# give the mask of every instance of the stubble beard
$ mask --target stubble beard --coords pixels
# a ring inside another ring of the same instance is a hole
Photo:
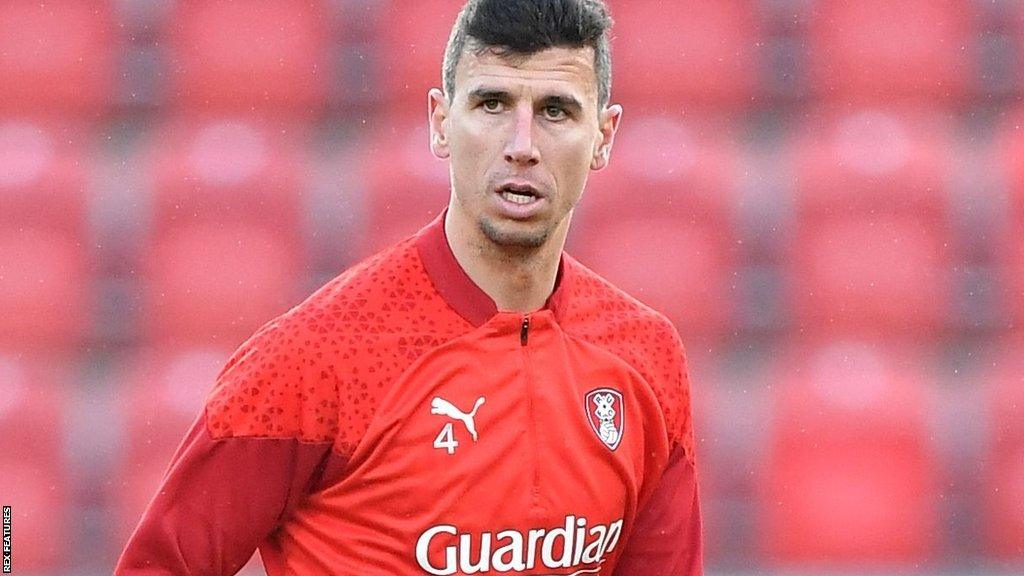
[[[479,221],[479,228],[481,232],[490,242],[499,247],[532,250],[537,249],[545,245],[551,235],[551,229],[547,227],[534,231],[519,231],[505,230],[498,226],[490,219],[482,216]]]

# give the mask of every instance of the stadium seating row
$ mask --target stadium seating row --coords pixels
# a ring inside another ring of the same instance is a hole
[[[972,182],[965,189],[953,183],[958,151],[954,133],[943,116],[863,110],[820,113],[799,122],[791,137],[767,154],[783,186],[749,183],[750,156],[731,122],[666,116],[635,118],[624,124],[613,166],[591,178],[569,249],[575,256],[667,314],[688,334],[722,335],[742,317],[741,272],[764,265],[779,272],[779,293],[770,297],[786,306],[784,323],[807,330],[884,331],[896,334],[937,335],[954,325],[951,313],[960,291],[957,267],[971,265],[992,268],[995,309],[1008,318],[1024,318],[1024,133],[1011,116],[993,148],[991,173],[1004,175],[998,217],[973,229],[957,218],[956,195],[986,193],[989,187]],[[0,124],[0,145],[10,168],[0,177],[0,252],[12,266],[0,280],[2,308],[18,311],[0,318],[0,341],[9,346],[67,346],[88,332],[91,312],[105,296],[94,280],[111,276],[142,281],[139,330],[147,340],[237,339],[297,301],[311,270],[308,183],[318,164],[336,162],[307,152],[308,137],[300,125],[203,117],[173,120],[151,134],[151,144],[136,155],[143,177],[144,230],[136,245],[114,233],[109,241],[127,246],[94,246],[95,229],[118,225],[95,221],[97,212],[119,214],[122,206],[95,207],[95,169],[87,138],[65,125],[11,121]],[[354,204],[339,208],[357,213],[345,251],[350,263],[418,229],[447,203],[447,165],[429,156],[423,122],[383,123],[376,133],[352,144],[357,156],[344,165],[345,179],[358,190]],[[750,226],[737,224],[746,214],[779,226],[768,233],[781,247],[764,257],[750,254]],[[991,260],[969,258],[971,243],[991,244]],[[120,268],[108,261],[118,249],[130,254]],[[786,203],[782,218],[770,219]],[[335,273],[345,262],[329,263]]]
[[[322,109],[331,90],[350,79],[337,47],[345,42],[345,25],[336,30],[325,22],[372,20],[371,46],[378,63],[371,95],[382,101],[421,104],[427,86],[437,85],[443,45],[462,0],[369,3],[348,1],[265,0],[257,2],[179,0],[156,19],[153,45],[166,63],[147,73],[165,81],[166,99],[176,108],[209,111],[259,110],[265,113],[310,116]],[[782,82],[806,82],[816,99],[886,103],[895,99],[956,105],[986,90],[979,45],[986,35],[1005,33],[1024,46],[1024,26],[1011,17],[1006,24],[987,25],[979,2],[955,1],[820,0],[792,4],[783,11],[796,24],[796,56],[804,78],[784,78]],[[768,49],[772,35],[763,4],[749,0],[698,1],[611,0],[617,22],[615,99],[640,106],[664,107],[678,105],[743,108],[763,97],[764,76],[770,67]],[[10,0],[0,14],[0,77],[8,79],[0,88],[0,108],[3,112],[92,115],[115,103],[125,54],[135,39],[121,32],[126,14],[111,2],[39,2]],[[38,43],[37,38],[57,38],[61,41]]]
[[[945,558],[942,546],[943,499],[947,496],[940,453],[957,439],[935,434],[935,365],[899,346],[853,339],[793,343],[762,376],[764,433],[744,437],[755,462],[747,464],[755,476],[746,494],[755,504],[761,554],[770,561],[791,565],[807,562],[911,565]],[[117,358],[108,377],[117,394],[105,423],[120,426],[113,468],[100,473],[111,512],[113,542],[124,543],[153,494],[176,447],[200,411],[205,396],[230,353],[230,348],[151,348]],[[0,431],[5,439],[0,462],[18,462],[0,477],[0,492],[17,503],[19,565],[46,567],[60,562],[58,532],[75,507],[66,466],[68,405],[72,404],[68,372],[57,362],[0,353]],[[993,342],[978,370],[956,376],[958,387],[979,389],[983,400],[981,453],[961,455],[981,461],[982,482],[971,498],[984,523],[984,549],[996,559],[1024,562],[1024,400],[1021,376],[1024,340],[1020,335]],[[747,470],[730,470],[725,464],[731,456],[720,443],[703,444],[723,427],[737,427],[737,421],[721,422],[728,410],[719,395],[732,385],[694,374],[703,492],[707,507],[711,558],[727,553],[715,504]]]

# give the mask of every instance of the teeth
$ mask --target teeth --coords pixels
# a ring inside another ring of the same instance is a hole
[[[535,200],[534,196],[525,194],[519,194],[507,191],[506,191],[501,194],[504,199],[510,202],[517,204],[526,204]]]

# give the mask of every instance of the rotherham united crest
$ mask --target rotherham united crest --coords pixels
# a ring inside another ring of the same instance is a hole
[[[589,423],[597,436],[609,449],[614,450],[618,447],[624,432],[624,410],[622,394],[615,390],[608,388],[601,388],[589,392],[585,399],[585,406]]]

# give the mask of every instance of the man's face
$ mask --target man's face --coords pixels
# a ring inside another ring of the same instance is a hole
[[[455,71],[455,92],[446,99],[438,89],[430,93],[432,148],[436,156],[451,159],[452,209],[474,223],[483,236],[496,245],[527,248],[541,247],[557,231],[563,239],[573,210],[582,193],[589,171],[605,167],[620,113],[618,106],[599,109],[593,49],[550,48],[530,56],[505,57],[488,50],[479,55],[472,50],[465,51]]]

